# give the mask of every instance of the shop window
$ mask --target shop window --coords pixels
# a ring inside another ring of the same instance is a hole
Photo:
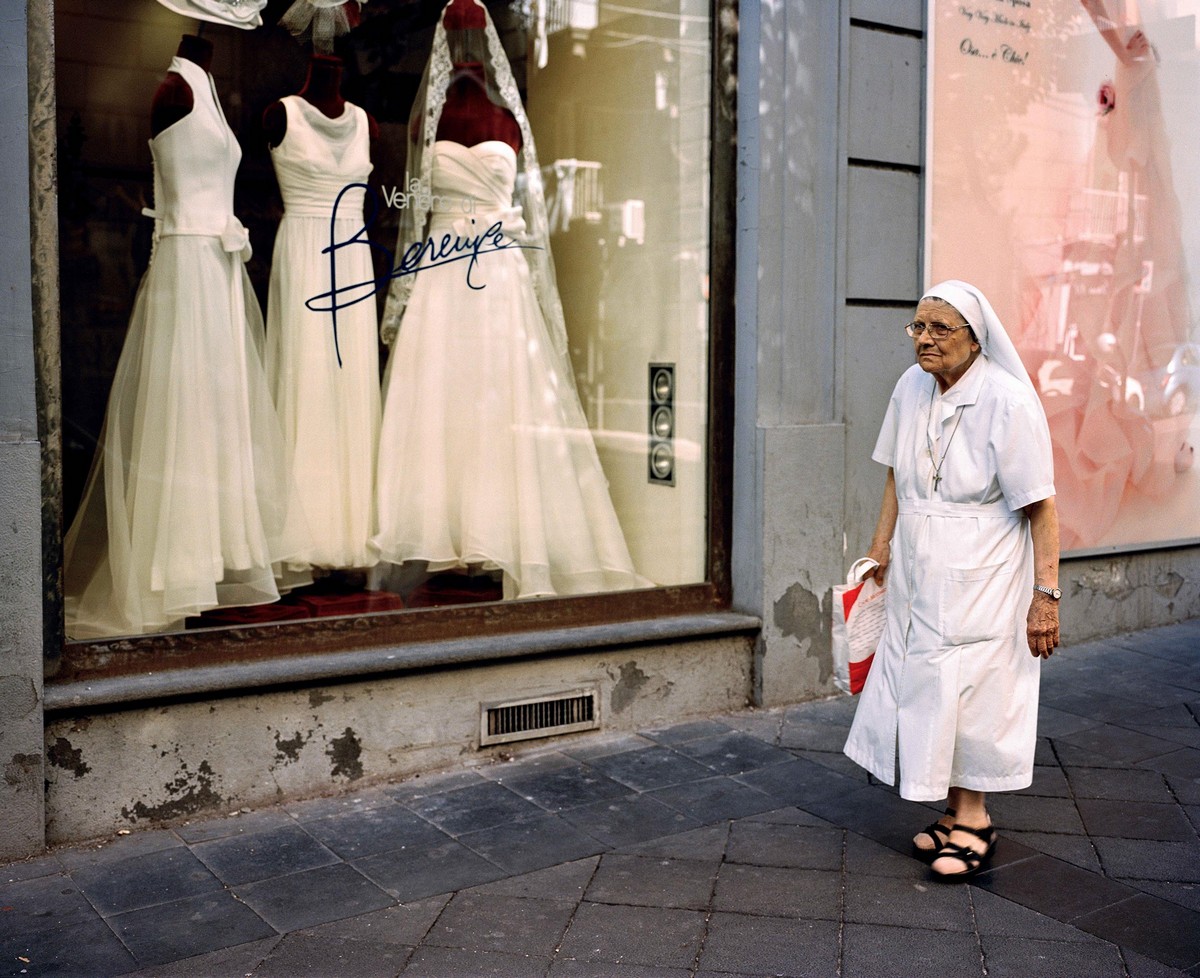
[[[714,9],[696,0],[381,0],[338,7],[245,0],[126,0],[102,5],[60,0],[55,13],[59,140],[65,634],[78,647],[170,634],[176,646],[229,641],[336,647],[349,621],[388,640],[489,625],[514,628],[711,608],[725,601],[726,383],[729,295],[712,298]]]

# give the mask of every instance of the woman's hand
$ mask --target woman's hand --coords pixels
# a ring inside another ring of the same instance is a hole
[[[1126,42],[1125,33],[1121,26],[1109,16],[1105,3],[1101,0],[1081,0],[1081,5],[1093,22],[1102,37],[1119,60],[1128,64],[1130,56],[1126,49]]]
[[[1027,639],[1031,654],[1036,657],[1049,658],[1055,648],[1059,643],[1059,632],[1058,601],[1044,593],[1035,591],[1027,617]]]
[[[1057,587],[1059,558],[1059,532],[1055,497],[1051,496],[1023,507],[1029,519],[1034,556],[1034,579],[1031,583],[1038,583],[1048,587]],[[1048,658],[1059,643],[1059,613],[1058,600],[1035,589],[1027,617],[1027,637],[1031,655]]]
[[[875,561],[878,565],[872,572],[870,576],[874,579],[875,583],[881,586],[884,584],[886,572],[890,562],[890,542],[885,541],[881,544],[873,544],[867,554],[867,558]]]
[[[1154,56],[1150,42],[1142,30],[1138,29],[1132,35],[1126,45],[1126,50],[1131,61],[1142,61],[1153,60]]]

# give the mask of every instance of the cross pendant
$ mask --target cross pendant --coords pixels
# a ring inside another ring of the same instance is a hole
[[[942,478],[939,474],[935,473],[933,477],[933,487],[935,492],[939,490],[939,485]]]

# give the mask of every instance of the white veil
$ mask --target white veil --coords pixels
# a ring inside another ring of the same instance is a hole
[[[506,236],[517,239],[530,270],[533,286],[563,378],[574,389],[574,376],[551,252],[544,188],[533,135],[510,64],[486,7],[478,0],[471,0],[483,15],[484,29],[446,30],[444,9],[435,29],[431,53],[409,118],[405,189],[411,192],[401,213],[395,260],[398,264],[410,246],[427,240],[431,210],[433,149],[448,90],[455,77],[455,65],[469,63],[482,66],[488,99],[511,113],[520,129],[521,145],[517,155],[517,175],[512,207],[518,209],[525,225],[505,223]],[[381,337],[389,346],[394,342],[417,275],[404,273],[391,279],[381,323]]]
[[[972,328],[984,355],[995,365],[1018,380],[1029,389],[1040,410],[1044,412],[1035,387],[1014,344],[987,298],[977,287],[960,280],[948,280],[928,288],[922,298],[937,298],[949,303],[960,313]]]
[[[300,42],[311,41],[315,53],[333,54],[335,38],[349,32],[351,24],[344,0],[296,0],[279,19],[279,24],[288,29]]]

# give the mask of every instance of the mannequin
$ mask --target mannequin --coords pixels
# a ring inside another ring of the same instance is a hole
[[[380,562],[403,572],[500,575],[503,598],[592,593],[650,586],[634,569],[591,433],[576,393],[550,247],[542,180],[534,138],[508,58],[481,0],[454,0],[443,9],[410,120],[405,182],[422,190],[398,215],[397,256],[430,242],[465,240],[493,227],[504,243],[479,256],[476,279],[467,278],[466,265],[444,260],[392,278],[380,334],[390,346],[375,484]]]
[[[502,140],[519,152],[521,145],[520,128],[512,113],[492,101],[488,96],[482,65],[476,62],[458,61],[454,65],[455,75],[448,89],[436,136],[470,146],[492,139]],[[446,31],[485,30],[484,10],[471,0],[451,0],[445,11],[443,20]]]
[[[345,108],[345,100],[340,91],[344,64],[337,56],[314,53],[311,58],[305,82],[298,94],[330,119],[340,118]],[[264,110],[263,125],[268,145],[274,147],[281,143],[287,131],[287,114],[282,104],[278,100]],[[377,122],[368,113],[368,122],[372,141],[377,139],[379,132]]]
[[[285,210],[274,243],[268,302],[266,362],[269,381],[291,458],[291,470],[312,536],[312,546],[301,555],[308,565],[325,570],[364,569],[377,562],[369,541],[374,531],[372,485],[380,413],[377,317],[374,301],[314,309],[310,302],[328,297],[334,287],[374,281],[369,247],[331,247],[331,242],[353,242],[363,227],[364,191],[372,168],[371,149],[378,129],[367,112],[341,96],[342,60],[329,54],[313,53],[302,90],[270,104],[262,120]]]
[[[234,187],[243,153],[222,109],[209,72],[212,46],[187,34],[154,98],[151,111],[153,179],[154,248],[137,292],[110,391],[102,431],[79,510],[64,539],[64,616],[68,635],[74,638],[145,634],[181,627],[186,619],[216,608],[274,603],[288,588],[311,582],[311,573],[296,563],[310,540],[287,466],[287,445],[273,406],[261,354],[264,343],[261,311],[244,265],[250,256],[249,234],[234,213]]]
[[[171,125],[186,117],[193,110],[194,96],[186,80],[176,72],[168,72],[156,91],[152,101],[151,116],[152,135],[157,136]],[[183,58],[196,64],[207,73],[211,69],[213,49],[211,42],[196,35],[183,35],[176,53],[178,57]]]
[[[501,140],[518,152],[521,146],[520,130],[516,120],[508,110],[493,103],[488,97],[483,77],[482,66],[476,63],[463,62],[455,65],[455,76],[447,91],[445,104],[437,131],[437,137],[470,146],[489,140]]]

